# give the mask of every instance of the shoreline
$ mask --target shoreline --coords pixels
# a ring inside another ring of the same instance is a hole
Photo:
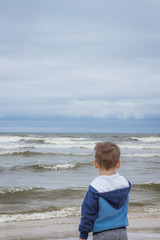
[[[74,240],[78,239],[78,228],[80,217],[57,218],[46,220],[30,221],[16,222],[12,222],[0,223],[0,239],[3,240],[20,240],[18,239],[25,240],[46,240],[59,239]],[[127,229],[128,233],[128,238],[132,240],[136,240],[137,239],[142,240],[149,239],[151,240],[160,239],[160,216],[156,215],[151,216],[148,214],[142,216],[141,214],[129,214],[129,220],[130,224]],[[90,240],[92,235],[91,233],[89,238]]]

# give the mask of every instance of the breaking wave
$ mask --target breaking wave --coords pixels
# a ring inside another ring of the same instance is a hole
[[[137,190],[143,189],[141,190],[154,191],[160,192],[160,183],[158,182],[147,182],[149,183],[145,183],[133,184],[133,191],[139,189]]]
[[[160,142],[160,136],[153,136],[155,137],[151,136],[149,137],[131,137],[130,139],[137,141],[148,142]]]
[[[53,189],[37,188],[33,188],[15,187],[0,187],[0,200],[2,197],[6,199],[7,195],[8,197],[12,195],[18,196],[17,197],[17,199],[24,198],[22,197],[26,198],[27,195],[31,195],[31,197],[35,197],[40,198],[42,195],[43,197],[45,196],[47,197],[52,196],[52,198],[60,198],[64,196],[66,197],[67,196],[72,198],[75,195],[81,197],[79,196],[83,196],[87,189],[88,188],[73,188],[59,189],[51,190]],[[142,190],[151,191],[156,191],[160,193],[160,183],[158,182],[147,182],[145,183],[141,183],[133,184],[132,189],[132,191]]]
[[[48,211],[35,213],[30,213],[12,214],[0,214],[0,221],[1,223],[8,222],[17,222],[33,220],[40,220],[56,218],[63,217],[73,216],[77,216],[80,215],[80,207],[68,207],[64,208],[60,208],[56,210],[52,209],[54,210]]]
[[[119,145],[120,148],[125,149],[160,149],[160,146],[154,145],[133,145],[130,144],[126,145]]]
[[[83,195],[86,190],[86,188],[75,188],[57,189],[54,190],[50,189],[40,188],[34,187],[36,188],[15,187],[0,187],[0,199],[2,199],[2,198],[6,200],[6,196],[9,199],[10,196],[17,196],[17,200],[19,200],[22,198],[26,199],[25,198],[30,195],[32,199],[33,198],[37,197],[38,198],[44,197],[48,198],[52,197],[53,199],[56,198],[60,198],[65,196],[71,197],[75,195],[81,197],[79,196]]]
[[[58,152],[60,153],[56,152],[58,153],[50,152],[46,152],[45,154],[45,152],[29,151],[2,151],[1,153],[0,151],[0,155],[3,156],[11,155],[16,156],[22,156],[29,157],[37,155],[46,155],[59,156],[57,155],[61,156],[59,155],[64,156],[89,156],[93,154],[81,153],[62,153]]]
[[[24,166],[15,166],[10,168],[11,170],[28,169],[36,171],[54,170],[67,170],[79,168],[85,166],[91,166],[94,164],[91,162],[87,162],[85,163],[72,163],[56,164],[40,164]]]
[[[65,170],[75,168],[80,164],[77,163],[67,163],[65,164],[48,165],[32,165],[24,168],[28,168],[36,170]]]
[[[136,154],[122,154],[122,157],[126,158],[125,157],[127,158],[136,157],[146,158],[151,157],[160,157],[160,153],[148,153],[140,154],[134,153]]]
[[[12,194],[22,192],[26,192],[38,190],[43,188],[35,188],[29,187],[31,188],[19,187],[0,187],[0,194],[9,194],[7,193]]]

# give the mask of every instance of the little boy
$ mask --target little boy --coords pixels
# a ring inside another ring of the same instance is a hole
[[[91,183],[82,205],[81,212],[81,222],[79,226],[80,235],[78,240],[87,239],[88,237],[88,233],[93,231],[93,240],[107,240],[105,239],[113,240],[111,239],[127,240],[126,226],[128,226],[128,221],[127,214],[128,210],[129,194],[131,187],[131,183],[124,177],[116,173],[116,169],[119,169],[121,164],[120,157],[120,150],[118,146],[114,143],[108,142],[103,142],[101,143],[97,143],[94,149],[95,151],[95,158],[94,162],[95,168],[98,168],[100,176],[96,177]]]

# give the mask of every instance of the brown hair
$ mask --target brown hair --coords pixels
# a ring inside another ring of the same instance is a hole
[[[111,169],[116,167],[120,159],[120,150],[118,146],[114,143],[110,142],[100,142],[98,143],[97,143],[94,149],[95,151],[95,159],[100,168],[103,168],[107,170]]]

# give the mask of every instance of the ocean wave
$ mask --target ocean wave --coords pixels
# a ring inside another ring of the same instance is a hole
[[[139,154],[135,153],[137,154],[122,154],[121,156],[125,158],[142,157],[141,158],[156,157],[160,157],[160,153],[149,153]]]
[[[0,155],[3,156],[11,155],[14,156],[19,156],[17,155],[22,156],[23,155],[24,156],[28,156],[26,157],[37,155],[45,155],[45,153],[38,152],[28,151],[2,151],[1,153],[0,151]]]
[[[41,144],[43,143],[39,144],[27,144],[29,143],[21,144],[0,144],[0,148],[3,149],[23,149],[28,148],[32,149],[30,148],[41,149],[71,149],[75,148],[92,149],[92,151],[95,145],[94,143],[86,143],[74,142],[72,143],[66,143],[68,144],[64,143],[58,143],[54,144],[49,143]]]
[[[70,149],[74,148],[85,149],[89,149],[93,150],[96,143],[97,142],[93,143],[93,142],[88,143],[84,143],[74,142],[75,143],[68,144],[64,144],[58,143],[54,145],[52,144],[48,145],[50,144],[43,145],[45,144],[41,145],[36,145],[33,147],[38,148],[45,148],[43,149],[47,148],[50,149],[48,148],[57,149]],[[119,144],[119,147],[123,149],[160,149],[160,146],[156,145],[141,145],[131,144],[125,143],[127,144]]]
[[[160,212],[160,208],[153,208],[149,207],[149,208],[144,207],[144,212],[151,213],[159,213]]]
[[[28,145],[14,144],[10,144],[4,145],[0,144],[0,149],[29,149],[27,148],[32,149],[34,149],[36,145]]]
[[[33,149],[59,149],[59,151],[62,149],[90,149],[93,151],[96,142],[82,142],[78,141],[60,142],[58,141],[53,143],[52,141],[50,141],[43,143],[44,142],[38,143],[16,143],[16,144],[14,143],[0,144],[0,147],[2,150],[7,149],[12,150],[16,149],[16,150],[20,149],[24,149],[28,148]],[[136,144],[126,143],[128,142],[120,144],[119,143],[120,148],[125,149],[160,149],[160,146],[155,144]]]
[[[14,214],[0,214],[0,221],[1,223],[8,222],[17,222],[33,220],[40,220],[56,218],[62,217],[75,216],[79,216],[80,214],[80,207],[68,207],[64,208],[61,208],[63,209],[49,211],[36,213],[32,213]]]
[[[72,137],[73,138],[67,137],[56,137],[58,138],[52,137],[54,138],[42,138],[44,139],[46,143],[68,143],[79,142],[84,143],[88,143],[92,142],[87,140],[89,140],[89,138],[84,138],[78,137],[80,138]]]
[[[35,187],[35,188],[14,187],[13,187],[0,187],[0,198],[2,201],[2,198],[6,201],[8,197],[9,202],[10,201],[12,201],[12,198],[9,197],[14,195],[14,200],[19,201],[21,199],[26,199],[26,195],[29,199],[30,196],[31,200],[33,198],[41,199],[41,197],[43,198],[50,199],[50,197],[53,199],[63,198],[65,197],[74,198],[74,196],[83,197],[86,192],[87,188],[76,188],[56,189],[48,189]],[[132,192],[141,192],[139,191],[144,190],[147,192],[160,192],[160,183],[158,182],[151,182],[147,183],[141,183],[133,184],[132,188]],[[17,200],[16,199],[17,196]]]
[[[44,140],[46,144],[50,144],[69,146],[67,145],[71,146],[76,144],[81,145],[92,145],[96,143],[95,141],[86,141],[85,139],[81,138],[70,139],[64,138],[55,138],[57,139],[51,138],[48,138],[44,139]]]
[[[124,145],[119,145],[120,148],[125,149],[160,149],[160,146],[154,145],[135,145],[128,144]]]
[[[136,206],[133,205],[133,206],[129,204],[129,213],[145,213],[143,214],[148,213],[150,213],[151,215],[151,213],[155,215],[156,214],[160,215],[159,214],[160,212],[160,208],[148,207],[148,208],[143,205],[141,206],[136,205],[138,206],[134,205]]]
[[[78,163],[74,162],[76,163],[71,163],[55,164],[40,164],[24,166],[18,166],[20,165],[12,167],[11,166],[10,170],[28,169],[36,171],[58,170],[67,170],[79,168],[85,166],[92,166],[93,164],[93,162]]]
[[[36,188],[28,187],[30,188],[20,187],[0,187],[0,194],[8,194],[8,193],[12,194],[22,192],[28,192],[31,191],[29,192],[42,189],[44,188]]]
[[[158,191],[159,193],[160,189],[160,182],[150,182],[146,183],[141,183],[133,184],[132,190],[135,191],[133,190],[138,190],[139,192],[140,189],[150,191]]]
[[[154,137],[152,136],[148,137],[131,137],[130,139],[137,141],[150,142],[160,142],[160,136],[155,137],[154,135]]]
[[[61,136],[54,137],[38,136],[31,135],[27,136],[21,135],[23,136],[17,135],[19,136],[0,136],[0,147],[2,150],[7,149],[15,149],[28,148],[47,149],[61,149],[78,148],[93,149],[96,142],[90,139],[91,138],[79,137],[59,137]]]
[[[40,141],[44,139],[41,137],[27,136],[0,136],[0,142],[5,143],[13,142],[28,141]]]
[[[35,187],[35,188],[16,187],[0,187],[0,196],[1,202],[3,198],[5,202],[7,200],[12,202],[12,198],[14,195],[14,201],[18,202],[19,201],[22,199],[28,201],[25,197],[33,199],[34,198],[39,199],[43,198],[50,199],[50,198],[53,199],[64,198],[65,195],[65,197],[74,198],[72,197],[76,196],[80,197],[83,196],[86,191],[86,188],[75,188],[57,189],[48,189]]]
[[[87,143],[79,142],[63,143],[59,143],[59,142],[52,144],[54,143],[51,143],[47,142],[49,143],[38,145],[38,144],[33,147],[38,148],[43,148],[41,149],[45,148],[44,149],[46,148],[51,149],[49,148],[54,149],[70,149],[77,148],[90,149],[94,150],[93,149],[95,145],[94,143]]]
[[[89,141],[89,138],[75,137],[54,137],[30,136],[0,136],[0,142],[3,143],[8,143],[23,142],[44,143],[49,143],[54,144],[59,143],[68,144],[76,142],[85,144],[93,142],[94,141]]]
[[[17,155],[21,156],[25,156],[28,157],[38,155],[45,155],[60,156],[90,156],[94,154],[80,153],[64,153],[56,152],[58,153],[50,152],[40,152],[28,150],[29,151],[1,151],[0,154],[2,156],[8,155],[19,156]]]
[[[33,165],[26,168],[30,168],[38,170],[46,170],[44,169],[49,170],[65,170],[77,167],[78,165],[78,163],[67,163],[65,164],[48,165]]]
[[[0,214],[0,223],[10,222],[14,222],[31,221],[44,220],[58,218],[62,218],[74,216],[80,216],[81,207],[77,206],[74,207],[69,207],[53,209],[47,211],[37,212],[27,213],[9,214]],[[160,210],[160,208],[148,207],[137,205],[138,206],[134,205],[134,206],[129,205],[129,212],[140,213],[138,212],[144,213],[159,214]]]

